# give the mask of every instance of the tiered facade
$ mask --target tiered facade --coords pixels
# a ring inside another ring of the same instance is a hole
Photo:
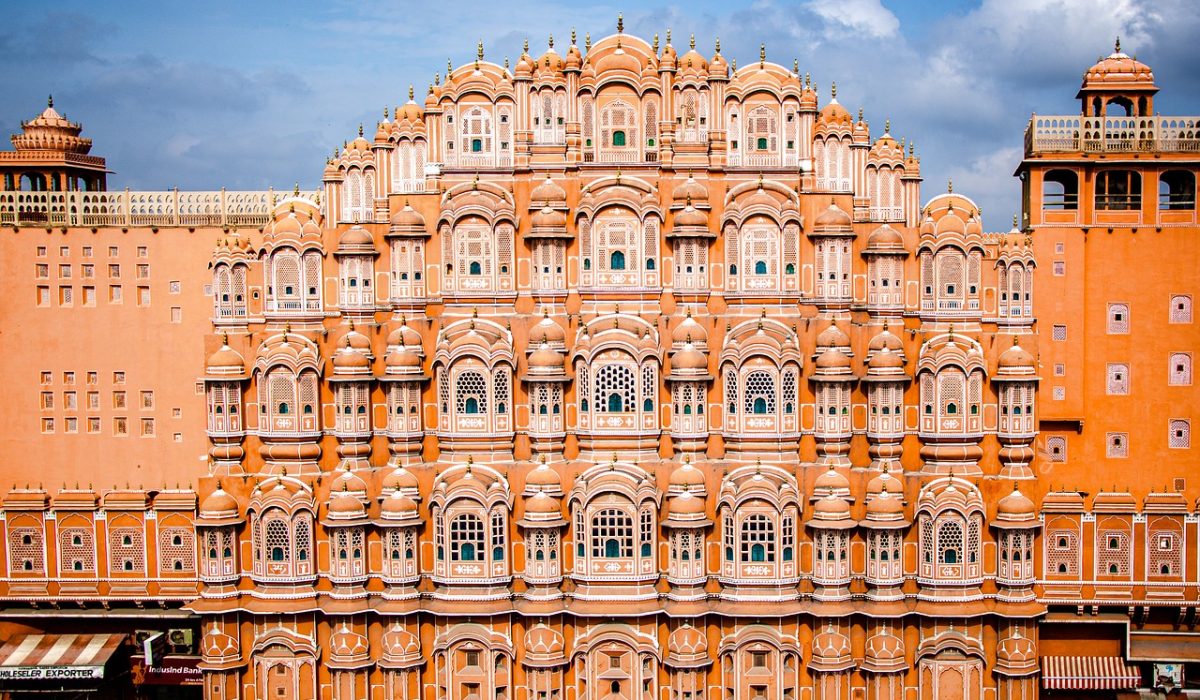
[[[1076,556],[1064,570],[1043,529],[1080,535],[1090,512],[1079,492],[1055,488],[1039,472],[1040,361],[1033,281],[1045,273],[1028,230],[983,233],[978,205],[950,189],[920,205],[920,168],[911,148],[830,99],[822,102],[809,78],[765,59],[742,65],[644,40],[619,32],[502,67],[478,57],[384,117],[370,140],[361,132],[326,164],[323,192],[271,198],[260,228],[229,226],[222,207],[207,270],[213,316],[193,337],[207,352],[201,375],[209,464],[197,491],[95,493],[14,488],[6,498],[7,600],[184,598],[197,617],[205,697],[580,700],[1035,698],[1042,655],[1082,654],[1059,634],[1043,648],[1040,631],[1049,616],[1083,614],[1087,581]],[[1194,550],[1178,547],[1196,527],[1181,487],[1145,497],[1150,526],[1132,494],[1100,494],[1091,508],[1123,523],[1126,558],[1173,532],[1171,580],[1148,584],[1125,569],[1125,601],[1151,597],[1188,611],[1196,598]],[[124,551],[114,522],[125,517],[149,557],[118,568],[155,586],[131,593],[95,572]],[[162,593],[172,570],[202,590]],[[175,537],[194,556],[162,570]],[[1088,474],[1069,476],[1087,491]]]

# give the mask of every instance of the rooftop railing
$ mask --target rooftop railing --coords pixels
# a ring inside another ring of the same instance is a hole
[[[1064,152],[1127,153],[1148,152],[1173,152],[1200,153],[1200,117],[1173,117],[1167,116],[1123,117],[1042,116],[1036,115],[1030,120],[1025,133],[1025,154]]]
[[[272,210],[277,202],[292,193],[270,189],[265,191],[181,191],[177,190],[150,192],[124,191],[57,191],[0,191],[0,225],[33,225],[94,227],[123,226],[203,227],[208,226],[261,226],[268,222]],[[304,197],[315,200],[318,192],[301,192]]]

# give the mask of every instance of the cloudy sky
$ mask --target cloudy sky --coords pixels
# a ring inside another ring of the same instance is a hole
[[[1023,128],[1031,113],[1075,113],[1079,76],[1121,36],[1123,48],[1152,66],[1162,92],[1155,106],[1164,114],[1200,114],[1200,15],[1192,0],[984,0],[980,2],[848,0],[760,0],[746,5],[728,1],[543,3],[515,0],[440,2],[293,0],[289,2],[106,2],[58,0],[50,11],[39,3],[8,4],[0,48],[0,129],[11,134],[44,106],[47,93],[53,93],[58,108],[80,122],[115,172],[109,187],[139,189],[249,189],[317,186],[326,156],[364,121],[370,129],[386,107],[404,102],[410,82],[421,95],[435,72],[473,59],[477,40],[483,39],[488,60],[516,59],[526,36],[536,56],[553,33],[561,50],[573,27],[596,38],[614,32],[617,12],[624,12],[626,31],[648,37],[672,27],[675,47],[685,47],[690,33],[706,54],[719,35],[724,54],[745,63],[757,59],[759,43],[766,43],[768,59],[811,73],[825,100],[831,80],[838,84],[839,100],[853,111],[862,105],[876,136],[890,117],[893,134],[916,142],[925,178],[924,199],[944,190],[947,179],[982,205],[988,230],[1007,229],[1020,201],[1013,170],[1019,161]]]

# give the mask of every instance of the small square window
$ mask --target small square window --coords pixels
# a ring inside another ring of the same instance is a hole
[[[125,371],[113,371],[113,383],[118,385],[122,385],[125,383],[126,375]]]
[[[63,393],[63,406],[65,410],[77,410],[77,392],[73,391],[67,391]]]
[[[119,253],[119,250],[117,246],[110,246],[108,249],[108,257],[117,257]]]
[[[70,249],[69,246],[61,246],[59,251],[60,257],[69,257],[70,253]]]
[[[87,432],[90,434],[96,434],[100,432],[100,417],[89,417],[87,420]]]
[[[1066,391],[1064,387],[1054,387],[1052,392],[1054,400],[1065,400]]]
[[[98,371],[88,371],[86,374],[86,383],[89,385],[94,385],[98,384]]]
[[[182,408],[176,407],[172,409],[172,418],[178,419],[182,417]]]
[[[114,391],[112,395],[114,409],[125,409],[127,405],[126,396],[126,391]]]
[[[182,433],[174,433],[173,436],[173,441],[177,443],[181,443],[183,441],[183,437]]]
[[[150,390],[144,390],[140,392],[141,400],[141,408],[144,410],[149,410],[154,408],[154,392]]]
[[[1055,254],[1063,254],[1065,251],[1065,242],[1055,242]]]
[[[58,270],[59,277],[63,279],[70,279],[72,276],[72,266],[68,264],[60,264]]]
[[[123,288],[119,285],[109,285],[109,302],[115,304],[121,304],[123,300]]]
[[[127,418],[123,417],[115,417],[113,420],[113,434],[117,436],[124,436],[128,434]]]
[[[1054,376],[1065,376],[1065,364],[1061,363],[1055,363],[1054,366]]]
[[[47,286],[38,286],[36,289],[36,304],[40,307],[48,307],[51,305],[50,296],[50,288]]]
[[[76,376],[74,371],[64,371],[63,374],[63,383],[66,385],[74,385]]]
[[[40,393],[40,404],[42,410],[51,410],[55,407],[54,393],[50,391],[45,391]]]
[[[64,421],[64,429],[66,433],[78,433],[78,419],[75,417],[67,417]]]
[[[89,258],[93,257],[93,246],[82,246],[82,257]]]
[[[87,394],[87,406],[88,410],[99,410],[100,406],[100,393],[97,391],[89,391]]]
[[[182,323],[182,311],[181,307],[171,307],[170,311],[171,323],[178,324]]]
[[[1052,326],[1052,339],[1055,341],[1066,341],[1067,337],[1067,325],[1059,325],[1057,324]]]
[[[136,273],[137,279],[149,279],[150,275],[150,266],[147,264],[138,264],[136,267]]]
[[[153,437],[155,434],[155,422],[153,418],[141,418],[141,437]]]
[[[36,246],[36,255],[39,257],[47,257],[47,246]]]
[[[1065,261],[1054,261],[1053,266],[1053,274],[1056,276],[1064,276],[1065,274],[1066,265]]]
[[[48,268],[48,264],[44,263],[37,263],[35,266],[35,277],[38,279],[47,279],[49,276]]]
[[[173,280],[169,282],[169,294],[179,294],[181,291],[181,282],[177,280]]]
[[[137,257],[144,258],[148,257],[148,250],[147,246],[137,246],[136,251]]]
[[[1106,457],[1111,458],[1126,458],[1128,455],[1128,433],[1106,433]]]
[[[1190,448],[1190,419],[1171,419],[1169,422],[1169,435],[1168,446],[1172,449],[1185,449]]]
[[[121,277],[120,264],[109,264],[108,267],[110,277],[115,279]]]
[[[73,288],[68,286],[59,287],[59,302],[61,306],[71,306],[73,303]]]
[[[53,433],[55,428],[55,423],[53,418],[46,417],[41,419],[41,433]]]
[[[82,289],[82,302],[85,307],[94,307],[96,303],[96,291],[94,286],[84,286]]]
[[[82,264],[81,267],[81,276],[86,279],[93,279],[95,276],[95,268],[94,264]]]
[[[1130,331],[1130,312],[1129,305],[1124,303],[1109,303],[1107,309],[1107,333],[1112,334],[1128,334]]]
[[[40,383],[43,385],[48,385],[52,383],[53,379],[53,373],[50,371],[46,371],[44,370],[40,372]]]
[[[150,288],[145,286],[139,286],[137,289],[137,302],[140,307],[148,307],[150,304]]]

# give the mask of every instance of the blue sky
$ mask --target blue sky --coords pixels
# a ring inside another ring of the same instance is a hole
[[[706,54],[719,35],[724,55],[746,62],[757,59],[759,43],[766,43],[768,59],[811,73],[826,100],[830,81],[837,82],[839,100],[853,111],[862,106],[876,136],[890,117],[893,135],[915,141],[922,163],[925,200],[944,190],[947,178],[982,205],[988,229],[1007,229],[1019,206],[1019,188],[1011,175],[1020,158],[1022,131],[1030,113],[1075,113],[1079,76],[1121,36],[1124,49],[1153,66],[1161,92],[1155,106],[1163,114],[1200,114],[1200,13],[1191,0],[983,0],[978,2],[847,0],[760,1],[744,4],[706,0],[670,3],[403,2],[294,0],[290,2],[57,2],[52,6],[3,0],[6,30],[0,37],[0,130],[12,134],[54,94],[57,107],[80,122],[115,172],[109,186],[136,189],[251,189],[318,185],[326,156],[364,122],[371,128],[386,107],[404,102],[410,82],[421,95],[435,72],[473,59],[476,42],[482,38],[488,60],[516,59],[526,36],[536,56],[552,33],[561,49],[573,28],[598,38],[614,31],[617,12],[624,12],[626,31],[648,37],[672,27],[675,47],[685,47],[691,33]]]

